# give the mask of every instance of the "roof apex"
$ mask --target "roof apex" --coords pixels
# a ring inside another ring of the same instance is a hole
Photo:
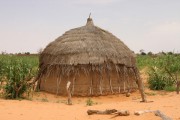
[[[86,26],[94,26],[94,24],[92,18],[91,19],[89,15],[89,18],[87,20]]]

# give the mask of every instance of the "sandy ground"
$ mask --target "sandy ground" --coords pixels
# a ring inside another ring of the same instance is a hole
[[[44,93],[36,93],[32,100],[6,100],[0,99],[0,120],[66,120],[64,119],[71,120],[109,120],[107,119],[120,120],[161,120],[161,117],[156,116],[152,113],[146,113],[142,115],[138,116],[134,116],[134,111],[141,110],[159,110],[168,116],[176,120],[180,120],[180,95],[178,95],[174,92],[170,93],[162,92],[155,92],[149,91],[147,96],[149,101],[153,101],[155,102],[140,103],[140,95],[138,92],[134,93],[129,97],[125,97],[123,94],[119,95],[104,96],[100,97],[95,97],[91,98],[95,104],[92,106],[86,106],[86,102],[88,98],[73,98],[73,105],[66,105],[66,98],[62,97],[58,97],[50,94]],[[114,118],[113,119],[114,115],[95,115],[87,116],[87,109],[99,109],[97,110],[114,109],[112,108],[122,110],[129,110],[131,114],[130,116],[119,116]]]
[[[85,102],[89,99],[85,97],[73,97],[73,105],[66,105],[66,98],[64,97],[57,96],[43,92],[35,93],[31,100],[8,100],[0,99],[0,120],[111,120],[109,119],[118,120],[161,120],[161,117],[156,116],[152,113],[146,113],[142,115],[138,116],[134,115],[134,111],[141,110],[159,110],[174,120],[180,120],[180,95],[178,95],[174,92],[156,91],[151,91],[146,88],[145,92],[147,96],[148,101],[152,101],[154,102],[141,103],[141,98],[139,92],[132,93],[129,98],[123,94],[117,95],[113,95],[97,97],[92,97],[91,99],[95,104],[91,106],[87,106]],[[87,110],[90,109],[104,110],[108,109],[129,110],[131,116],[122,116],[114,117],[114,115],[87,115]]]

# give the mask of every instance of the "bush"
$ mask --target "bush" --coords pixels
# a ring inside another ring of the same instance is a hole
[[[6,84],[4,88],[5,88],[5,96],[6,98],[10,98],[12,99],[22,97],[22,95],[28,88],[29,87],[27,82],[30,80],[31,80],[32,76],[31,72],[32,70],[30,65],[26,63],[22,60],[15,59],[11,59],[9,64],[10,65],[6,67],[6,72],[7,72],[6,76],[7,80],[6,78]]]
[[[163,55],[158,55],[155,57],[147,55],[146,56],[142,55],[138,55],[137,58],[137,62],[138,68],[142,69],[144,68],[148,68],[149,77],[148,81],[150,89],[156,90],[160,90],[167,89],[172,86],[175,86],[176,83],[178,78],[180,77],[180,55],[176,54],[161,54]]]
[[[146,55],[146,53],[144,52],[142,52],[141,55]]]
[[[148,80],[149,88],[153,90],[164,90],[164,88],[168,87],[173,85],[174,83],[173,79],[165,72],[163,70],[156,67],[151,67],[150,71],[149,72],[149,78]]]
[[[3,60],[3,65],[1,64],[0,69],[0,80],[2,80],[2,77],[5,84],[3,86],[4,91],[3,96],[4,94],[5,98],[13,99],[22,98],[24,93],[29,91],[30,87],[29,83],[28,83],[35,75],[36,77],[37,71],[37,67],[33,66],[36,65],[35,62],[33,62],[29,59],[23,57],[9,56],[0,56],[0,59],[2,63]]]

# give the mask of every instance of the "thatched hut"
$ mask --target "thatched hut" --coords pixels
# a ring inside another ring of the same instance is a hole
[[[39,78],[40,90],[46,91],[51,93],[55,93],[59,95],[66,95],[66,87],[67,81],[71,81],[71,91],[73,95],[83,96],[96,95],[112,94],[117,93],[130,92],[135,90],[141,85],[141,81],[139,75],[136,65],[135,54],[119,39],[107,31],[100,28],[94,25],[92,19],[88,17],[86,25],[78,28],[72,29],[66,32],[48,45],[40,55]],[[143,88],[142,86],[138,88]]]

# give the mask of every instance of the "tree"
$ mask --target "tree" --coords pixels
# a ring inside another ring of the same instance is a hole
[[[146,55],[146,54],[142,48],[140,51],[141,56],[142,55]]]

